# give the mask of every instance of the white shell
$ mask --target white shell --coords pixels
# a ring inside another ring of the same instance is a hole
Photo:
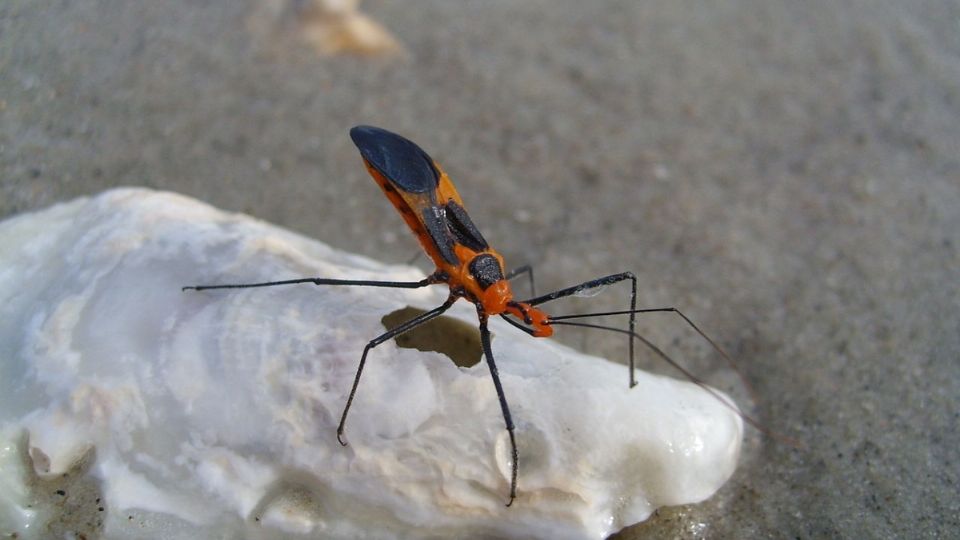
[[[638,372],[638,387],[627,390],[627,368],[521,332],[492,319],[494,353],[516,424],[520,456],[518,499],[510,509],[504,506],[509,489],[509,445],[494,387],[485,363],[459,369],[444,354],[400,348],[391,340],[372,351],[346,428],[349,447],[339,445],[334,432],[364,344],[384,331],[381,316],[409,305],[427,309],[440,305],[447,292],[440,286],[416,290],[300,285],[233,291],[182,292],[180,286],[221,282],[252,282],[314,276],[354,279],[417,280],[424,276],[415,268],[379,264],[242,215],[225,213],[183,196],[140,189],[119,189],[0,222],[0,518],[0,532],[40,538],[60,507],[36,494],[38,484],[76,469],[77,460],[86,455],[101,508],[90,508],[108,538],[480,537],[600,538],[646,518],[658,506],[697,502],[711,495],[734,472],[742,435],[742,419],[701,389],[688,383]],[[476,325],[474,308],[462,301],[449,313]]]

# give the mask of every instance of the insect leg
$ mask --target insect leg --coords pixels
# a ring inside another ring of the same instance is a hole
[[[508,281],[521,274],[527,274],[532,295],[536,295],[536,290],[533,270],[530,265],[524,265],[514,268],[507,272],[505,279]]]
[[[451,295],[442,305],[428,312],[422,314],[390,330],[370,341],[364,348],[357,370],[353,384],[337,428],[337,437],[340,444],[346,446],[346,442],[343,438],[344,427],[348,413],[354,399],[365,363],[368,354],[371,349],[430,320],[439,316],[449,309],[458,297]]]
[[[516,492],[518,468],[518,454],[514,432],[514,426],[493,356],[490,341],[490,334],[487,325],[487,315],[481,311],[478,305],[478,312],[480,320],[480,331],[482,348],[496,389],[510,441],[512,458],[511,481],[509,500],[506,504],[507,507],[511,506],[516,497]]]
[[[562,289],[534,298],[525,301],[525,303],[535,306],[547,302],[577,294],[590,289],[609,285],[628,280],[631,282],[631,289],[629,317],[629,330],[631,334],[635,333],[637,281],[633,273],[629,272],[624,272],[587,281],[583,283]],[[634,339],[629,337],[629,384],[631,388],[636,385],[635,374]]]
[[[304,278],[269,282],[234,284],[201,285],[187,286],[182,287],[182,291],[191,290],[230,289],[264,287],[305,283],[311,283],[318,285],[366,286],[392,288],[420,288],[440,282],[438,276],[434,274],[422,280],[413,282],[404,282],[369,280],[351,280],[324,278]]]

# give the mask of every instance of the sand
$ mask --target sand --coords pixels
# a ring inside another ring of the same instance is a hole
[[[408,261],[418,248],[362,167],[346,131],[359,122],[380,125],[417,140],[451,174],[483,235],[514,264],[533,264],[541,291],[628,269],[640,276],[642,305],[680,307],[731,352],[757,392],[756,402],[705,344],[668,316],[644,318],[643,332],[709,381],[729,391],[774,430],[802,441],[801,449],[750,431],[741,465],[733,480],[706,503],[669,509],[621,537],[929,538],[951,536],[960,526],[958,405],[960,340],[960,8],[954,1],[803,2],[748,0],[737,2],[363,2],[362,11],[391,31],[407,53],[393,56],[322,56],[304,39],[296,9],[277,0],[195,2],[9,1],[0,4],[0,217],[125,184],[173,190],[289,227],[344,249],[395,262]],[[624,358],[622,341],[605,335],[559,332],[561,340],[592,353]],[[626,300],[613,289],[576,306],[620,307]]]

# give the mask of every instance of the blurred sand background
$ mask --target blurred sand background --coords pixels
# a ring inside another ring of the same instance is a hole
[[[542,291],[627,269],[639,275],[642,306],[679,306],[734,355],[759,395],[753,406],[736,377],[699,340],[670,317],[644,317],[642,331],[779,431],[804,441],[800,450],[749,431],[740,470],[718,494],[702,504],[663,509],[651,521],[623,532],[622,538],[954,538],[960,528],[960,125],[960,4],[954,1],[721,0],[717,2],[433,1],[368,0],[359,7],[393,34],[405,52],[391,55],[334,54],[317,36],[317,11],[304,0],[187,1],[7,0],[0,3],[0,217],[126,184],[172,190],[288,227],[336,246],[394,263],[409,260],[418,248],[362,167],[346,130],[359,122],[380,125],[416,140],[449,172],[484,235],[514,264],[532,263]],[[558,331],[566,343],[596,354],[623,359],[625,344],[611,336]],[[590,300],[591,307],[620,307],[625,300],[614,289]],[[646,357],[653,370],[670,372]]]

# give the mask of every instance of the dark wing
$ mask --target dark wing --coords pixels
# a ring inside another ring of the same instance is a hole
[[[399,135],[377,127],[361,125],[350,129],[351,138],[366,161],[399,189],[411,193],[424,193],[436,191],[439,181],[439,174],[433,165],[432,160],[418,145]]]
[[[477,227],[472,221],[464,208],[458,204],[455,200],[451,200],[446,203],[444,213],[449,230],[453,233],[459,243],[462,243],[474,251],[478,252],[486,250],[490,247]]]

